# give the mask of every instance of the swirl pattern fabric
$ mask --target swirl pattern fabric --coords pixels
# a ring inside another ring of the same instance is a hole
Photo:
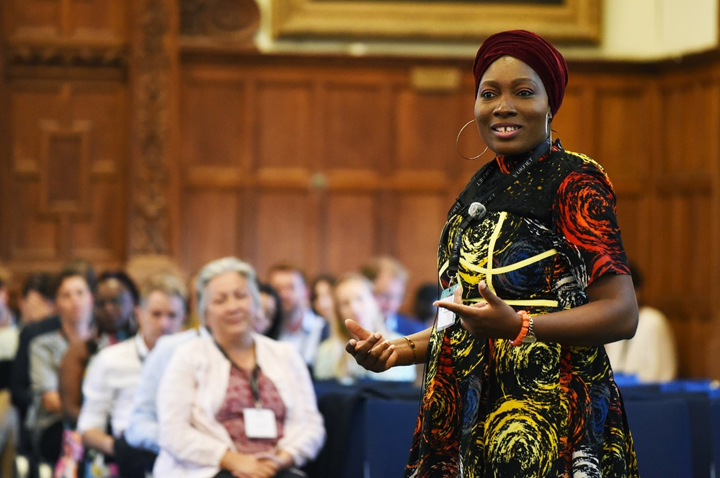
[[[603,347],[579,347],[540,342],[513,347],[508,340],[489,340],[474,337],[457,324],[442,331],[434,330],[430,341],[424,394],[405,476],[411,478],[449,476],[475,478],[638,477],[637,464],[621,398]],[[603,274],[629,274],[615,213],[615,197],[605,171],[588,157],[563,150],[559,143],[532,170],[489,204],[487,216],[464,232],[458,274],[466,304],[482,300],[476,286],[483,279],[496,294],[518,309],[523,308],[535,315],[576,307],[588,302],[584,289]],[[461,218],[451,215],[446,226],[448,233],[439,247],[438,263],[442,285],[448,287],[447,264]],[[519,160],[500,157],[495,160],[498,167],[485,186],[490,188],[513,170]]]

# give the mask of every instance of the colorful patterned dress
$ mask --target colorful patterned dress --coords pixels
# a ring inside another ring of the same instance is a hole
[[[428,350],[429,360],[422,403],[406,477],[556,478],[583,477],[624,478],[638,476],[636,458],[621,399],[603,346],[582,347],[540,342],[513,347],[507,339],[488,340],[472,336],[457,323],[443,331],[433,331]],[[523,309],[535,316],[582,305],[588,302],[585,288],[603,274],[629,274],[615,213],[615,196],[604,170],[587,156],[563,150],[558,141],[539,161],[487,206],[487,216],[466,228],[462,241],[458,274],[465,304],[481,301],[477,286],[482,278],[497,295],[518,310]],[[444,288],[449,284],[447,268],[453,242],[462,217],[450,215],[439,249],[439,276]],[[500,157],[484,166],[475,178],[487,168],[496,168],[482,187],[492,189],[524,159]]]

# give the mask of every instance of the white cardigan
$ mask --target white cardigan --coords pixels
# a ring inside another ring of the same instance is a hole
[[[210,337],[200,337],[175,349],[159,386],[157,400],[160,452],[153,470],[155,478],[212,478],[220,471],[219,464],[228,449],[235,451],[234,443],[224,426],[214,418],[224,402],[229,380],[231,365]],[[322,417],[318,410],[312,382],[304,361],[297,351],[289,344],[275,341],[254,333],[256,357],[259,367],[275,386],[286,408],[283,436],[277,446],[292,455],[296,466],[301,466],[318,454],[324,443],[325,431]]]

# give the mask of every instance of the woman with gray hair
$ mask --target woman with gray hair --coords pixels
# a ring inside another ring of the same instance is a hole
[[[210,331],[211,337],[200,337],[177,348],[161,380],[157,397],[161,451],[154,468],[154,476],[199,478],[230,477],[250,478],[297,477],[305,475],[293,467],[300,466],[317,455],[325,439],[323,420],[317,409],[311,378],[303,360],[291,345],[275,341],[254,332],[254,322],[260,310],[260,298],[254,270],[250,265],[231,256],[208,263],[199,273],[196,284],[200,317]]]

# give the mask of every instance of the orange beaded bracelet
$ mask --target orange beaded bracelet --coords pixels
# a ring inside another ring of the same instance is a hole
[[[530,319],[529,315],[524,309],[518,312],[522,321],[521,329],[518,335],[510,344],[514,346],[518,346],[522,344],[529,331]]]

